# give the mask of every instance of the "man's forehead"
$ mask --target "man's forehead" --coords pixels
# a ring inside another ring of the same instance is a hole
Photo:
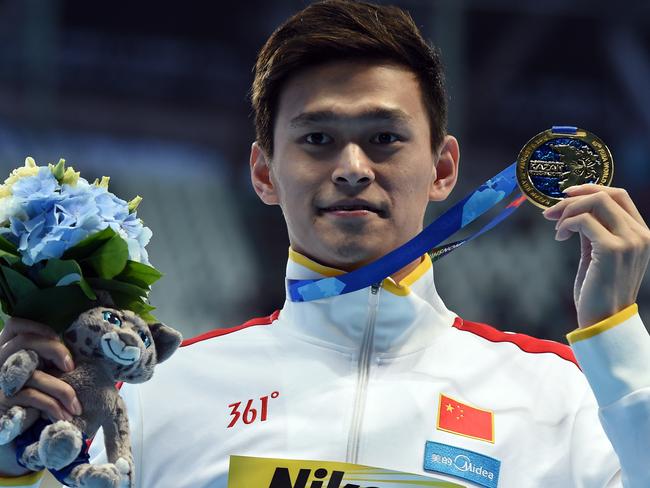
[[[303,112],[343,109],[365,110],[369,107],[376,108],[401,108],[409,112],[408,106],[416,99],[413,95],[420,92],[420,86],[416,75],[409,69],[401,65],[381,63],[354,63],[347,61],[341,61],[305,68],[289,78],[282,88],[278,102],[281,111],[286,111],[287,118],[292,118]]]
[[[325,123],[370,122],[382,121],[401,124],[407,124],[412,121],[412,117],[407,112],[400,108],[382,105],[373,105],[359,108],[345,108],[341,107],[333,108],[324,108],[308,110],[303,111],[290,119],[289,124],[290,128],[298,128]]]

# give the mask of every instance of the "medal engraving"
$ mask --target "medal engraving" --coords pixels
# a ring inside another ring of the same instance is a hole
[[[597,136],[581,129],[567,127],[560,129],[556,128],[547,130],[533,137],[522,149],[517,159],[517,181],[522,191],[531,202],[540,207],[545,208],[552,206],[565,197],[564,190],[571,186],[589,183],[593,183],[610,186],[613,175],[613,161],[609,149]]]

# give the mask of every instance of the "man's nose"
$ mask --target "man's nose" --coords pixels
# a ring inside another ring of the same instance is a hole
[[[367,156],[361,147],[355,144],[348,144],[343,150],[340,155],[336,166],[332,174],[332,181],[338,185],[345,185],[354,187],[359,186],[365,186],[371,183],[375,178],[374,172],[372,166],[372,162]]]

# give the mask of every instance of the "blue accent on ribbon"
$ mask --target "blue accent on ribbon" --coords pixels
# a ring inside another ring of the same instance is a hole
[[[306,301],[315,300],[323,297],[324,296],[335,296],[342,293],[346,285],[335,277],[331,277],[329,278],[320,279],[309,282],[298,288],[302,301]]]
[[[553,133],[576,134],[578,128],[573,126],[553,126],[551,130],[552,134]]]
[[[425,445],[424,466],[425,471],[447,474],[478,484],[487,488],[497,488],[501,461],[491,457],[468,450],[431,441],[427,441]]]
[[[321,299],[355,291],[379,282],[436,247],[455,233],[478,218],[493,207],[517,188],[516,175],[516,162],[505,169],[472,192],[438,218],[411,240],[377,260],[361,268],[334,278],[327,278],[304,280],[287,280],[289,300],[299,302]],[[516,200],[507,207],[478,232],[439,256],[445,255],[489,230],[514,212],[521,202]]]
[[[526,198],[520,193],[510,204],[478,231],[464,239],[457,241],[435,248],[431,252],[431,256],[433,263],[465,244],[471,241],[490,230],[500,223],[508,217],[521,206],[522,203],[526,201]]]

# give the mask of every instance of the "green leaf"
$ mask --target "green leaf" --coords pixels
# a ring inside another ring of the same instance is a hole
[[[109,227],[89,236],[78,243],[69,249],[63,254],[62,259],[74,259],[78,261],[91,255],[99,248],[109,240],[118,234],[115,231]]]
[[[0,260],[4,260],[9,266],[18,271],[24,274],[26,274],[28,267],[22,263],[22,258],[16,246],[11,242],[5,238],[0,235]]]
[[[18,256],[15,256],[4,251],[0,250],[0,260],[4,261],[8,266],[22,274],[27,274],[28,270],[28,267],[22,263],[22,259]]]
[[[2,305],[5,312],[13,315],[17,303],[24,298],[34,292],[38,291],[38,287],[28,278],[14,270],[6,266],[0,266],[0,287],[2,294]]]
[[[64,260],[52,258],[48,260],[44,268],[39,271],[37,276],[38,284],[42,287],[50,287],[75,285],[80,287],[88,299],[93,300],[97,299],[96,295],[88,283],[83,277],[82,269],[77,262],[73,260]]]
[[[115,279],[125,282],[134,284],[143,288],[148,288],[155,282],[162,277],[162,273],[150,266],[134,261],[128,260],[124,269],[120,274],[115,277]]]
[[[72,274],[83,276],[81,268],[77,262],[73,260],[65,260],[52,258],[48,260],[43,269],[40,270],[37,275],[38,283],[41,287],[51,287],[56,286],[61,279]]]
[[[159,321],[153,314],[149,313],[141,313],[140,316],[146,323],[151,324],[159,322]]]
[[[97,297],[87,281],[81,276],[78,274],[74,273],[65,276],[58,281],[55,286],[68,286],[73,284],[79,286],[86,296],[88,298],[91,300],[97,300]]]
[[[132,295],[123,293],[115,290],[111,295],[117,307],[130,310],[138,315],[146,321],[150,323],[157,321],[154,316],[149,313],[156,308],[154,307],[144,301],[139,297],[135,297]]]
[[[123,271],[126,265],[128,258],[128,245],[121,237],[116,234],[108,240],[94,251],[89,257],[79,260],[80,264],[90,266],[97,274],[100,278],[111,279]]]
[[[48,325],[58,332],[63,332],[81,313],[94,307],[95,303],[86,296],[78,285],[48,288],[40,290],[20,298],[13,309],[12,315],[40,322]]]
[[[135,297],[132,295],[117,291],[115,291],[110,294],[117,306],[121,308],[125,308],[131,310],[136,313],[144,312],[150,312],[156,308],[143,301],[141,297]]]
[[[4,252],[14,256],[19,256],[19,252],[17,246],[5,238],[0,235],[0,250],[4,251]]]
[[[100,289],[108,291],[112,296],[114,292],[118,292],[138,300],[138,297],[146,297],[149,291],[148,288],[143,288],[133,284],[121,282],[116,280],[112,280],[99,278],[94,278],[87,278],[87,282],[95,289]]]
[[[20,272],[27,272],[28,267],[22,263],[22,259],[18,256],[12,255],[3,251],[0,251],[0,258],[4,260],[9,266],[16,270]]]
[[[2,303],[2,308],[5,313],[9,313],[12,309],[15,302],[13,295],[10,289],[7,281],[0,266],[0,300]]]
[[[17,302],[24,297],[36,292],[39,290],[37,286],[31,280],[20,273],[6,266],[0,266],[9,289],[15,301]]]
[[[155,310],[156,307],[152,306],[147,303],[140,301],[138,302],[134,302],[132,303],[132,307],[133,311],[139,315],[147,314],[148,313],[154,310]]]
[[[82,278],[78,283],[78,285],[81,289],[87,298],[91,300],[97,300],[97,297],[95,293],[89,284],[86,279]]]

